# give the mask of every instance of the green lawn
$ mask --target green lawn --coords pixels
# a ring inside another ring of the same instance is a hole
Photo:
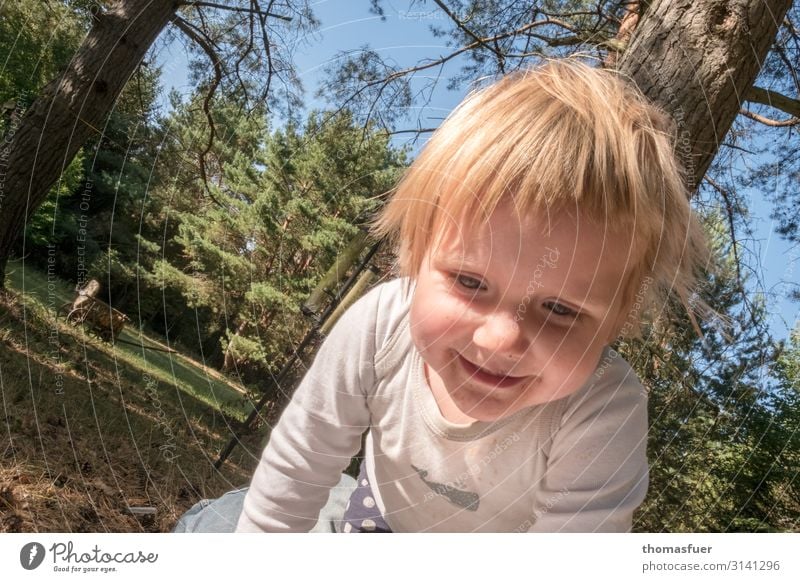
[[[241,388],[218,372],[176,352],[156,351],[148,348],[167,349],[162,338],[127,327],[113,345],[55,315],[59,307],[73,298],[72,287],[18,261],[9,263],[6,285],[10,293],[0,295],[0,401],[4,418],[0,439],[3,461],[0,465],[0,532],[108,532],[170,531],[180,515],[200,499],[216,497],[249,481],[265,442],[262,430],[236,436],[240,444],[220,470],[213,464],[252,406]],[[139,518],[130,511],[133,506],[156,509],[150,517]],[[275,409],[266,407],[261,420],[266,425],[274,421]]]
[[[159,351],[170,348],[163,343],[164,339],[149,336],[129,323],[119,337],[120,341],[112,345],[79,328],[74,329],[81,341],[90,342],[100,355],[95,357],[105,360],[104,365],[115,368],[121,365],[143,377],[147,375],[158,382],[163,391],[173,389],[182,409],[192,408],[191,401],[199,401],[236,420],[243,421],[252,409],[252,405],[245,395],[245,390],[215,370],[210,369],[182,354]],[[75,293],[69,284],[59,279],[53,279],[49,282],[46,274],[19,261],[10,261],[7,270],[7,286],[19,293],[24,300],[26,308],[38,310],[45,317],[54,317],[57,309],[74,298]]]

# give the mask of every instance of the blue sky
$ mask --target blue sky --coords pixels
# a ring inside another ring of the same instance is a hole
[[[442,39],[434,38],[429,29],[431,25],[445,25],[444,14],[431,4],[409,8],[407,0],[384,0],[385,22],[369,12],[369,0],[323,0],[312,4],[312,9],[321,23],[320,30],[295,54],[298,71],[306,90],[307,108],[323,107],[323,103],[313,98],[325,66],[334,61],[338,52],[356,50],[366,45],[396,62],[401,67],[413,65],[423,58],[434,58],[449,52]],[[798,305],[785,299],[790,289],[786,281],[800,281],[800,249],[791,247],[775,233],[773,221],[769,217],[770,208],[761,192],[750,191],[749,196],[754,229],[753,241],[748,243],[751,252],[747,258],[749,263],[763,270],[764,290],[774,297],[768,300],[771,327],[777,338],[787,337],[789,329],[797,324]],[[447,78],[458,71],[460,61],[455,59],[444,68],[439,86],[424,109],[409,113],[425,127],[435,127],[464,96],[466,88],[456,91],[446,91]],[[158,59],[164,68],[163,83],[166,89],[174,88],[182,92],[190,90],[187,81],[186,57],[179,42],[163,49]],[[412,136],[405,134],[394,138],[395,145],[411,144]],[[417,143],[415,149],[425,142],[424,135]],[[776,181],[786,179],[783,175],[776,175]],[[416,121],[409,123],[409,128],[415,127]]]

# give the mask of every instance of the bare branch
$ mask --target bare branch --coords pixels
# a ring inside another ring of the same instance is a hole
[[[776,45],[775,50],[777,54],[784,64],[785,65],[793,80],[796,91],[800,94],[800,80],[798,77],[796,68],[787,56],[786,51],[784,47],[780,45]]]
[[[242,91],[243,91],[244,103],[249,103],[250,101],[249,92],[246,84],[241,77],[241,66],[246,57],[250,54],[254,46],[254,22],[256,15],[255,13],[251,12],[248,17],[248,37],[247,45],[244,49],[239,51],[240,55],[236,60],[234,66],[234,71]]]
[[[740,268],[740,260],[738,248],[738,241],[736,237],[734,221],[734,210],[727,191],[715,181],[706,174],[705,179],[722,197],[725,203],[726,212],[728,221],[736,269],[738,286],[742,293],[747,303],[747,297],[744,290],[745,288]]]
[[[762,322],[757,321],[755,316],[756,312],[749,298],[745,289],[741,266],[742,262],[739,253],[739,242],[736,236],[736,230],[734,224],[735,214],[742,215],[742,210],[739,208],[734,209],[734,205],[731,201],[728,191],[708,176],[705,176],[705,181],[709,183],[722,197],[725,204],[725,210],[728,220],[728,228],[730,229],[733,254],[733,261],[736,266],[736,283],[738,290],[742,297],[742,302],[747,306],[750,319],[754,329],[759,329]]]
[[[625,14],[622,19],[615,40],[617,46],[613,47],[608,53],[604,63],[605,67],[610,69],[615,67],[621,52],[625,50],[632,35],[639,21],[640,16],[639,9],[639,2],[635,1],[625,6]]]
[[[488,50],[496,55],[499,69],[504,72],[505,64],[504,66],[505,60],[503,53],[497,48],[488,45],[484,40],[480,38],[463,23],[456,14],[455,14],[440,0],[434,0],[434,3],[439,6],[442,11],[456,24],[456,26],[470,37]],[[495,39],[495,44],[498,42]]]
[[[363,94],[374,87],[379,86],[377,93],[369,109],[369,113],[365,121],[368,122],[377,103],[386,88],[393,82],[416,73],[436,67],[440,67],[458,56],[481,46],[485,43],[492,43],[507,38],[524,34],[531,36],[530,31],[540,27],[555,25],[573,31],[574,27],[567,23],[556,19],[547,18],[530,22],[519,28],[505,32],[470,43],[455,50],[451,53],[437,59],[415,65],[404,69],[396,70],[380,78],[376,78],[364,83],[350,94],[338,107],[334,115],[346,109],[349,104],[355,101]],[[569,37],[569,44],[575,44],[586,42],[586,38]],[[567,39],[548,39],[554,43],[562,43]],[[518,55],[504,55],[508,58]]]
[[[744,116],[771,127],[791,127],[800,124],[800,118],[795,117],[782,120],[776,120],[762,116],[744,109],[741,109],[739,113]]]
[[[750,155],[755,155],[755,152],[747,149],[743,147],[728,141],[721,143],[720,148],[724,147],[729,148],[735,150],[741,151]]]
[[[787,15],[784,20],[783,23],[789,30],[792,35],[796,38],[796,37],[800,36],[800,31],[794,24],[790,17]]]
[[[483,39],[481,42],[473,42],[458,49],[448,55],[432,61],[397,71],[392,73],[383,79],[372,81],[366,84],[361,90],[383,83],[387,83],[412,73],[421,71],[441,65],[468,51],[472,50],[485,43],[492,42],[513,36],[521,34],[538,27],[554,24],[571,28],[570,26],[565,23],[549,19],[529,23],[524,26],[514,30]],[[551,39],[550,40],[556,41],[559,39]]]
[[[205,52],[211,62],[214,72],[214,76],[210,83],[203,102],[203,109],[209,125],[209,135],[205,150],[199,154],[199,167],[202,180],[207,194],[219,207],[223,206],[212,194],[209,187],[206,166],[206,157],[212,149],[216,133],[214,122],[210,109],[210,105],[217,88],[222,80],[223,74],[220,59],[204,35],[181,17],[176,17],[172,22]]]
[[[262,41],[267,59],[267,77],[264,89],[262,93],[261,101],[265,101],[269,93],[271,87],[271,83],[274,71],[271,49],[267,33],[266,17],[261,16],[259,19],[260,28],[262,36]],[[257,0],[252,0],[254,7],[260,10],[259,4]],[[275,0],[270,0],[269,7],[271,8]]]
[[[289,22],[293,21],[291,17],[281,15],[269,12],[264,12],[257,9],[231,6],[211,2],[199,1],[187,1],[182,3],[183,5],[193,7],[205,7],[223,10],[240,13],[246,13],[255,14],[262,17],[272,17]]]
[[[767,105],[780,110],[796,118],[800,117],[800,100],[789,97],[777,92],[759,87],[753,86],[747,94],[746,99],[751,102]]]
[[[409,133],[421,134],[422,133],[430,133],[434,132],[438,128],[421,128],[417,129],[408,129],[404,130],[386,131],[387,135],[395,135]]]
[[[567,18],[572,18],[582,16],[597,16],[600,20],[615,21],[619,24],[622,20],[602,10],[602,3],[597,5],[596,10],[571,11],[569,12],[553,12],[542,10],[538,11],[539,14],[550,17],[562,19]]]
[[[707,175],[703,178],[722,196],[725,206],[732,245],[738,290],[741,295],[744,305],[747,306],[750,321],[754,329],[763,329],[763,321],[756,318],[757,311],[749,297],[744,285],[744,281],[741,270],[742,262],[739,253],[739,241],[736,236],[735,227],[735,215],[742,216],[743,212],[737,203],[731,201],[730,194],[727,190]]]

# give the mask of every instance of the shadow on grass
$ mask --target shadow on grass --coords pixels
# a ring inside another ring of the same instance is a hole
[[[26,290],[0,297],[0,387],[3,421],[0,425],[0,531],[99,531],[169,531],[179,515],[200,498],[216,496],[247,483],[257,462],[265,437],[255,434],[248,435],[220,471],[212,467],[218,453],[232,436],[232,427],[249,405],[237,386],[179,354],[158,353],[122,343],[112,346],[56,318],[50,304],[62,304],[73,297],[65,284],[48,283],[45,276],[13,263],[9,288]],[[126,332],[122,338],[150,346],[160,345],[156,340]],[[145,507],[151,513],[137,517],[130,508]]]
[[[92,337],[90,333],[77,334],[85,344],[92,344],[95,349],[94,357],[103,359],[102,363],[113,370],[118,366],[118,360],[141,371],[141,378],[150,377],[212,407],[236,421],[242,422],[254,407],[247,397],[245,389],[216,372],[178,352],[168,353],[159,350],[170,349],[166,345],[138,330],[125,328],[120,336],[123,341],[112,345]],[[75,295],[67,283],[57,279],[48,280],[45,274],[23,265],[21,261],[11,261],[8,268],[9,288],[36,302],[47,312],[52,315],[64,304],[73,300]]]

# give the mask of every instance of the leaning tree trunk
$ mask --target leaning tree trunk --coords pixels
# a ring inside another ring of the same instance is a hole
[[[753,85],[777,33],[778,28],[791,4],[791,0],[655,0],[649,4],[634,33],[631,42],[618,62],[618,69],[631,78],[647,96],[671,114],[677,123],[679,154],[684,164],[690,189],[694,191],[703,177]]]
[[[178,4],[172,0],[116,0],[108,11],[98,14],[92,28],[63,74],[47,85],[3,143],[2,157],[5,161],[5,174],[0,193],[0,290],[4,283],[6,265],[12,246],[65,168],[88,138],[101,132],[106,119],[129,78],[135,71],[149,48],[163,29],[174,17]],[[92,194],[87,186],[86,195]]]

